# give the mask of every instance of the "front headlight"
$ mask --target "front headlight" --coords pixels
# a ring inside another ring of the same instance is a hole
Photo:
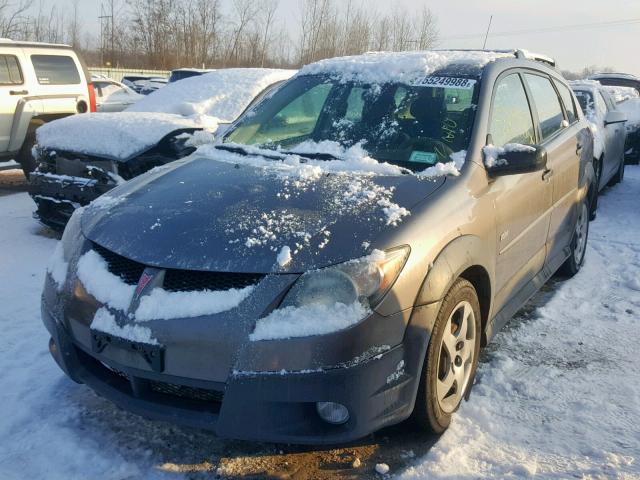
[[[300,307],[310,305],[322,305],[331,306],[337,303],[348,305],[358,301],[368,307],[372,308],[379,303],[397,279],[408,258],[410,250],[408,246],[402,246],[385,251],[375,250],[371,255],[323,269],[307,272],[300,277],[289,291],[282,302],[279,308],[294,307]]]
[[[47,271],[55,282],[58,292],[62,291],[66,282],[70,261],[82,246],[81,220],[82,208],[78,208],[73,214],[68,222],[63,234],[62,238],[57,244],[47,266]]]
[[[78,249],[82,244],[81,219],[84,208],[77,208],[74,212],[67,223],[60,242],[62,249],[65,262],[69,262]]]

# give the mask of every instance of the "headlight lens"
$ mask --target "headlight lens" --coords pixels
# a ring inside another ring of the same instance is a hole
[[[78,249],[82,244],[81,221],[83,211],[82,207],[75,210],[68,222],[63,233],[61,241],[63,252],[64,261],[69,262]]]
[[[299,278],[287,294],[280,307],[298,307],[315,304],[320,304],[329,306],[339,303],[347,305],[359,301],[370,307],[375,306],[384,296],[394,283],[408,259],[410,250],[408,246],[403,246],[385,251],[376,250],[369,256],[347,262],[330,267],[305,273]]]

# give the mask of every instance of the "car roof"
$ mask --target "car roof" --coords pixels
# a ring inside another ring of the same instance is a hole
[[[361,55],[331,58],[323,60],[307,65],[300,70],[299,75],[325,74],[345,80],[353,80],[370,83],[381,83],[397,81],[414,81],[424,76],[443,75],[461,75],[473,77],[479,77],[487,65],[504,60],[535,62],[535,64],[553,68],[556,62],[547,56],[516,49],[508,50],[434,50],[399,52],[369,52]]]
[[[65,44],[60,44],[41,42],[17,41],[7,38],[0,38],[0,45],[7,46],[23,47],[28,48],[53,48],[68,49],[72,49],[72,46]]]
[[[640,81],[640,78],[632,74],[624,73],[597,73],[590,76],[589,79],[593,79],[596,80],[600,78],[625,79],[634,80]]]

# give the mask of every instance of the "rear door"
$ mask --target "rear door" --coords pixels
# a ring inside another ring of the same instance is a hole
[[[624,145],[626,132],[625,127],[625,123],[616,123],[603,126],[607,133],[607,161],[609,170],[606,178],[611,178],[618,170],[620,160],[624,153]],[[607,113],[616,110],[615,104],[609,95],[599,92],[600,97],[605,106],[605,118]]]
[[[577,137],[579,130],[577,119],[573,120],[568,118],[558,93],[550,77],[540,72],[530,71],[523,75],[529,92],[535,105],[534,114],[537,121],[540,144],[546,148],[548,155],[547,170],[544,175],[550,180],[553,187],[551,216],[547,241],[547,253],[546,264],[555,268],[557,262],[565,257],[563,250],[568,247],[572,237],[579,176],[579,154]]]
[[[15,48],[0,47],[0,152],[4,152],[9,149],[9,145],[15,112],[20,100],[28,94],[23,73],[24,57],[21,49]]]
[[[534,172],[521,174],[501,176],[494,179],[490,185],[491,193],[494,197],[497,225],[496,239],[498,247],[496,266],[496,308],[500,309],[508,299],[528,282],[542,269],[546,255],[546,242],[549,226],[552,195],[552,184],[544,179],[541,172]],[[494,91],[488,132],[494,145],[499,147],[513,143],[529,145],[535,145],[538,141],[530,103],[520,73],[515,72],[505,74],[497,80]]]

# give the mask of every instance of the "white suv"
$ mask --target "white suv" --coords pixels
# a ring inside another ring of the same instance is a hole
[[[14,159],[20,163],[26,176],[35,169],[36,163],[31,154],[32,147],[35,142],[35,130],[44,123],[73,114],[96,110],[95,95],[87,70],[80,58],[70,46],[53,44],[22,42],[0,39],[0,161]]]

